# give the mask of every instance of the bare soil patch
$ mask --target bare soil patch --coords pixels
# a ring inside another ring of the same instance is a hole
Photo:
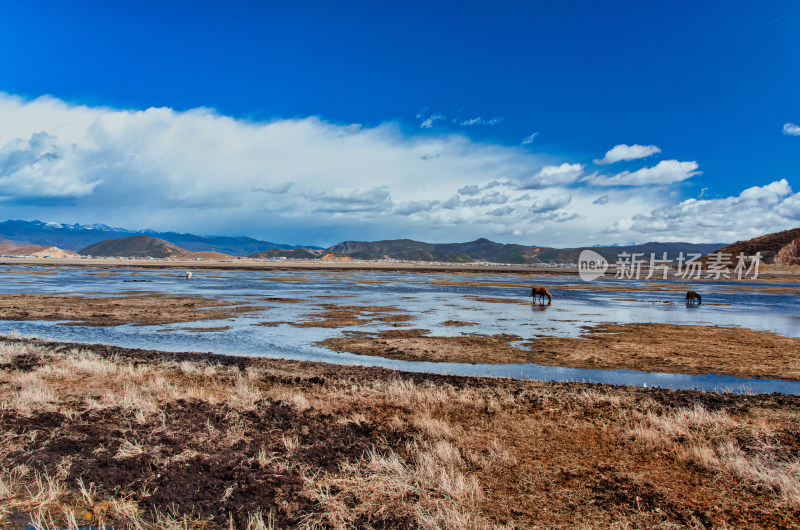
[[[531,303],[530,299],[510,298],[488,297],[483,297],[467,296],[476,301],[488,303],[507,304],[517,304],[528,305]]]
[[[267,327],[277,327],[281,325],[287,324],[291,324],[287,321],[263,321],[265,322],[260,322],[256,324],[255,325]]]
[[[305,328],[313,327],[320,328],[332,328],[357,326],[375,322],[402,325],[409,320],[413,320],[413,316],[407,313],[402,309],[394,307],[372,306],[344,306],[346,305],[330,304],[318,304],[324,311],[307,315],[310,320],[293,323],[294,327]]]
[[[637,324],[603,324],[587,328],[580,338],[542,337],[527,340],[519,346],[511,346],[510,342],[521,341],[520,337],[507,335],[438,337],[427,336],[426,330],[413,330],[403,335],[381,332],[331,338],[320,343],[336,351],[414,361],[506,364],[511,363],[531,363],[579,368],[628,369],[652,372],[703,374],[717,373],[749,378],[768,378],[800,381],[800,338],[784,337],[771,333],[739,328],[641,323]]]
[[[261,309],[251,306],[244,306],[238,303],[191,296],[170,296],[154,294],[137,294],[128,296],[90,297],[26,294],[0,294],[0,320],[59,320],[66,321],[61,325],[100,326],[114,326],[126,324],[143,325],[156,325],[232,318],[242,313]]]
[[[428,330],[415,329],[398,332],[394,330],[364,333],[359,336],[337,337],[324,340],[319,343],[336,351],[411,361],[452,362],[479,364],[497,364],[513,362],[508,360],[520,357],[521,351],[507,344],[512,340],[519,340],[520,337],[507,335],[485,336],[467,336],[449,337],[427,336]]]
[[[800,435],[800,398],[776,394],[751,396],[572,383],[555,383],[403,373],[382,369],[195,353],[179,353],[1,338],[0,347],[0,453],[0,517],[7,528],[22,528],[30,518],[42,526],[110,525],[116,528],[237,528],[292,527],[375,528],[610,527],[732,527],[767,528],[800,526]]]

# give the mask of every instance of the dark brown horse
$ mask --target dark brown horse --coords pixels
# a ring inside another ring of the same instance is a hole
[[[686,300],[688,304],[692,304],[696,301],[697,305],[701,304],[701,297],[697,292],[693,291],[687,291],[686,296]]]
[[[550,292],[546,288],[537,286],[532,288],[532,296],[535,303],[536,297],[540,296],[543,303],[545,295],[548,299],[548,304],[550,304],[552,300],[552,296]]]

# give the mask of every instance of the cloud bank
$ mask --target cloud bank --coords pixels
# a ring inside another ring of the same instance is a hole
[[[134,229],[150,228],[209,234],[248,235],[278,242],[328,245],[346,239],[412,238],[433,241],[466,241],[481,237],[526,244],[564,246],[651,239],[703,241],[741,238],[753,232],[765,233],[800,224],[799,199],[785,180],[743,191],[739,196],[724,199],[679,201],[679,195],[664,192],[664,188],[701,176],[698,162],[662,161],[653,166],[607,175],[584,175],[584,164],[545,154],[532,154],[528,148],[474,140],[464,134],[423,131],[390,121],[373,127],[332,123],[317,117],[256,122],[231,118],[203,108],[179,112],[166,108],[129,110],[73,105],[47,96],[30,101],[0,93],[0,203],[4,217],[88,224],[97,222]],[[419,118],[436,123],[436,113]],[[722,223],[727,207],[729,224]]]
[[[794,193],[786,179],[782,179],[763,186],[755,186],[742,191],[738,196],[707,200],[689,199],[674,205],[657,208],[647,214],[641,214],[621,219],[606,230],[612,233],[644,233],[669,237],[675,234],[688,235],[699,230],[718,235],[720,241],[732,241],[750,238],[800,225],[800,193]]]

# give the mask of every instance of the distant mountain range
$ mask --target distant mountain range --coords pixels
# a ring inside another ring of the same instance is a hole
[[[39,245],[75,251],[83,255],[141,257],[167,257],[221,259],[243,256],[263,259],[276,257],[314,259],[327,255],[356,259],[392,259],[414,261],[436,261],[462,263],[485,262],[520,264],[531,263],[577,263],[579,254],[585,249],[591,249],[613,263],[621,252],[638,253],[648,256],[653,253],[660,257],[664,252],[672,259],[681,252],[707,254],[723,247],[725,243],[694,244],[688,243],[648,243],[636,245],[559,248],[497,243],[484,238],[464,243],[430,243],[406,239],[369,242],[359,241],[345,241],[327,248],[272,243],[247,237],[207,236],[173,232],[135,231],[98,224],[90,225],[47,223],[36,221],[0,221],[0,242],[16,246]]]
[[[23,243],[58,247],[70,250],[77,251],[98,242],[111,239],[137,235],[146,235],[164,240],[190,251],[202,252],[211,251],[240,256],[275,249],[288,249],[298,248],[302,246],[275,243],[242,236],[238,237],[220,236],[204,236],[185,233],[167,232],[159,232],[152,230],[137,231],[111,227],[101,224],[84,225],[76,224],[61,224],[52,222],[8,220],[0,223],[0,243],[4,239]]]
[[[346,241],[326,249],[322,252],[342,254],[357,259],[380,259],[387,258],[418,261],[442,261],[459,263],[480,261],[517,264],[532,263],[577,263],[579,254],[586,249],[592,249],[613,264],[621,252],[640,253],[648,257],[654,252],[660,258],[665,251],[669,257],[676,257],[681,252],[706,254],[726,245],[722,243],[698,244],[684,243],[646,243],[641,245],[580,247],[576,248],[530,247],[516,244],[501,244],[482,238],[471,242],[463,243],[435,244],[405,239],[372,242]]]

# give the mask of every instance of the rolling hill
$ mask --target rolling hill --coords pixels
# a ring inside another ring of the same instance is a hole
[[[800,227],[788,230],[769,234],[744,241],[738,241],[730,245],[712,251],[731,254],[734,258],[743,252],[746,256],[752,256],[759,252],[761,253],[761,261],[768,264],[787,265],[800,265]]]
[[[92,256],[109,257],[164,258],[222,260],[236,259],[234,256],[211,251],[193,252],[161,239],[144,235],[138,235],[125,238],[111,239],[96,243],[80,250],[79,254]]]
[[[290,250],[278,249],[274,249],[267,251],[260,252],[252,254],[246,257],[257,259],[284,258],[291,259],[314,259],[318,258],[318,255],[306,248],[299,248]]]
[[[116,239],[109,239],[94,244],[80,250],[79,254],[86,255],[108,257],[142,257],[165,258],[177,256],[186,252],[186,250],[178,246],[161,239],[144,235],[140,235],[131,237]]]
[[[590,249],[600,254],[610,262],[615,262],[619,254],[623,252],[643,254],[647,256],[654,252],[659,258],[665,251],[669,257],[676,256],[681,252],[706,254],[718,248],[724,244],[659,243],[655,242],[638,245],[620,246],[567,248],[563,249],[548,247],[530,247],[521,245],[496,243],[484,238],[465,243],[434,244],[406,239],[370,242],[346,241],[325,249],[322,253],[337,253],[349,256],[355,259],[394,259],[414,261],[442,261],[462,263],[479,261],[520,264],[527,263],[576,263],[581,252],[586,249]]]
[[[47,223],[36,221],[0,221],[0,244],[26,245],[30,244],[78,251],[83,254],[102,256],[199,258],[204,259],[232,259],[235,255],[256,258],[318,259],[323,255],[330,254],[356,259],[393,259],[411,261],[437,261],[461,263],[486,262],[518,264],[541,263],[576,263],[582,250],[591,249],[613,263],[621,252],[640,253],[647,257],[653,252],[660,257],[665,251],[669,257],[676,257],[680,252],[705,254],[724,247],[724,243],[701,244],[652,242],[639,245],[563,248],[498,243],[482,238],[463,243],[431,243],[407,239],[372,241],[345,241],[327,248],[277,244],[248,237],[206,236],[173,232],[157,232],[150,230],[139,232],[97,224],[90,225]],[[781,243],[771,235],[761,237],[766,245]],[[772,252],[776,254],[780,249],[776,247]]]

